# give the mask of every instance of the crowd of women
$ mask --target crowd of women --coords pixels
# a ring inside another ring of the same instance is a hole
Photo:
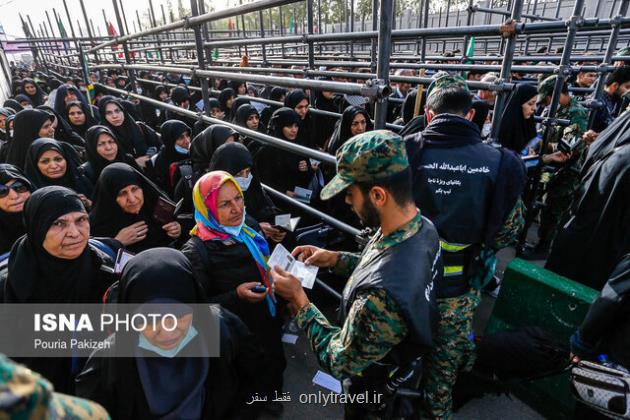
[[[319,191],[335,172],[314,159],[258,142],[226,125],[214,124],[122,96],[120,90],[133,91],[196,113],[204,108],[200,92],[189,88],[198,82],[183,79],[179,75],[143,73],[136,76],[155,81],[131,84],[128,78],[114,72],[90,75],[90,83],[97,83],[89,96],[82,79],[61,79],[23,70],[13,81],[13,96],[0,107],[0,255],[8,253],[8,275],[0,291],[4,303],[98,303],[115,292],[117,301],[138,304],[165,300],[187,303],[218,302],[213,314],[221,321],[221,359],[173,358],[173,342],[179,345],[183,338],[164,338],[158,333],[140,336],[138,357],[129,359],[99,358],[78,361],[67,359],[26,359],[20,361],[51,380],[56,390],[96,400],[116,418],[227,418],[238,413],[247,416],[257,415],[246,402],[255,392],[266,396],[282,391],[285,360],[281,339],[285,310],[282,300],[274,295],[266,260],[276,244],[283,243],[289,248],[296,243],[296,235],[275,225],[275,216],[296,211],[271,200],[261,183],[358,227],[359,221],[339,199],[328,204],[318,201]],[[241,81],[215,80],[208,105],[212,117],[298,145],[334,154],[350,138],[373,128],[373,108],[361,98],[324,91],[307,91],[268,86],[261,89]],[[518,154],[537,136],[533,116],[538,91],[530,85],[520,85],[509,98],[500,128],[502,143]],[[413,113],[417,93],[401,83],[397,89],[405,101],[394,105],[390,121],[421,129],[424,124]],[[478,92],[476,124],[483,133],[494,97]],[[120,248],[136,254],[118,277],[108,270]],[[204,333],[196,318],[184,333],[187,346],[199,342]],[[263,409],[278,415],[283,408],[270,400]],[[311,110],[311,104],[318,110],[341,113],[340,118]],[[156,359],[143,359],[142,351],[163,356]],[[303,225],[313,220],[303,213]],[[103,86],[121,89],[112,92]]]

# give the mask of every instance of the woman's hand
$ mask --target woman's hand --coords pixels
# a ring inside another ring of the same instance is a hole
[[[308,164],[306,160],[303,160],[299,162],[298,166],[298,170],[301,172],[307,172],[309,168],[308,169]]]
[[[141,241],[145,239],[147,235],[148,231],[148,225],[144,221],[140,221],[135,223],[120,230],[114,239],[118,240],[120,242],[125,246],[127,246]]]
[[[277,243],[281,242],[286,237],[286,232],[279,229],[273,227],[268,223],[264,222],[259,224],[260,227],[266,237]]]
[[[145,169],[146,167],[147,162],[150,160],[150,157],[146,155],[142,156],[141,156],[135,159],[136,162],[140,168]]]
[[[261,301],[265,298],[267,291],[259,293],[253,292],[251,289],[261,284],[258,282],[247,282],[239,285],[236,289],[237,296],[242,300],[252,303],[257,303]]]
[[[87,210],[91,209],[93,204],[91,200],[90,200],[83,194],[78,194],[79,197],[82,202],[86,208]]]
[[[181,226],[178,222],[174,221],[169,223],[162,226],[162,228],[170,238],[175,239],[179,238],[181,234]]]

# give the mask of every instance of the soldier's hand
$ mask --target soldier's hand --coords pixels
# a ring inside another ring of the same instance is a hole
[[[570,159],[571,155],[571,153],[567,153],[560,151],[558,151],[551,154],[543,155],[543,163],[548,164],[553,162],[554,163],[563,163]]]
[[[295,308],[294,307],[295,312],[299,311],[304,306],[308,305],[309,301],[303,289],[300,281],[295,277],[278,266],[272,267],[271,275],[273,279],[272,288],[276,293],[285,299],[290,303],[294,304]]]
[[[584,133],[582,137],[583,141],[588,145],[590,145],[598,136],[600,134],[591,129]]]
[[[325,250],[314,246],[307,245],[305,246],[299,246],[294,249],[291,255],[307,265],[313,265],[322,268],[334,267],[336,265],[338,258],[338,252]]]

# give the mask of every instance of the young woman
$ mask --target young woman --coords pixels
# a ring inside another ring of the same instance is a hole
[[[36,107],[44,104],[47,98],[46,94],[38,84],[32,79],[28,78],[23,79],[22,89],[23,93],[31,100],[33,107]]]
[[[501,118],[498,133],[498,140],[502,146],[519,154],[527,147],[528,143],[536,137],[536,124],[534,120],[534,115],[536,107],[537,91],[536,86],[527,84],[518,84],[510,96]]]
[[[17,113],[13,122],[14,126],[13,136],[11,141],[8,145],[6,163],[12,164],[20,169],[24,169],[27,153],[32,142],[39,138],[45,137],[50,138],[54,138],[54,126],[53,128],[54,117],[44,111],[35,109],[36,110],[24,110]]]
[[[338,123],[327,147],[326,150],[329,154],[335,155],[337,151],[347,140],[356,135],[373,130],[373,124],[367,111],[363,108],[355,106],[349,106],[344,111],[341,118]]]
[[[92,115],[90,106],[78,101],[72,101],[66,105],[65,112],[63,116],[74,132],[80,136],[85,140],[86,136],[86,132],[89,128],[98,124],[97,119]]]
[[[160,197],[168,200],[166,194],[147,178],[129,165],[122,163],[112,163],[102,171],[97,183],[94,195],[94,205],[90,215],[93,236],[113,237],[120,242],[134,254],[150,248],[169,246],[181,236],[181,226],[176,220],[165,224],[155,220],[154,213]]]
[[[162,124],[161,129],[162,139],[163,145],[159,152],[151,160],[151,164],[147,168],[147,173],[161,189],[171,195],[175,187],[174,182],[176,178],[176,174],[177,164],[185,160],[189,159],[189,152],[191,141],[191,128],[183,122],[179,120],[169,120]]]
[[[140,170],[132,156],[123,152],[113,132],[107,127],[100,125],[95,125],[87,130],[86,135],[86,147],[87,161],[81,166],[81,170],[95,186],[103,169],[111,163],[120,162],[126,163],[138,170]]]

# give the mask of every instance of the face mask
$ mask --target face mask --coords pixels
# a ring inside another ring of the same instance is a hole
[[[149,351],[153,352],[163,357],[172,358],[176,356],[192,339],[196,337],[198,333],[194,326],[190,325],[186,334],[186,335],[180,342],[177,346],[169,350],[165,350],[154,345],[147,340],[143,334],[139,334],[139,340],[138,347],[142,348]]]
[[[182,147],[176,144],[175,147],[176,152],[177,152],[180,154],[188,155],[189,151],[189,149]]]
[[[247,191],[250,185],[253,178],[251,171],[247,177],[236,177],[234,178],[240,187],[242,191]]]
[[[10,137],[13,137],[14,130],[12,129],[10,129],[9,132]]]
[[[481,137],[483,138],[487,138],[491,133],[492,124],[490,123],[485,123],[483,126],[481,133]]]
[[[245,209],[243,209],[243,217],[241,222],[240,225],[236,226],[229,226],[219,225],[224,232],[232,236],[238,236],[240,233],[245,221],[246,215]]]

